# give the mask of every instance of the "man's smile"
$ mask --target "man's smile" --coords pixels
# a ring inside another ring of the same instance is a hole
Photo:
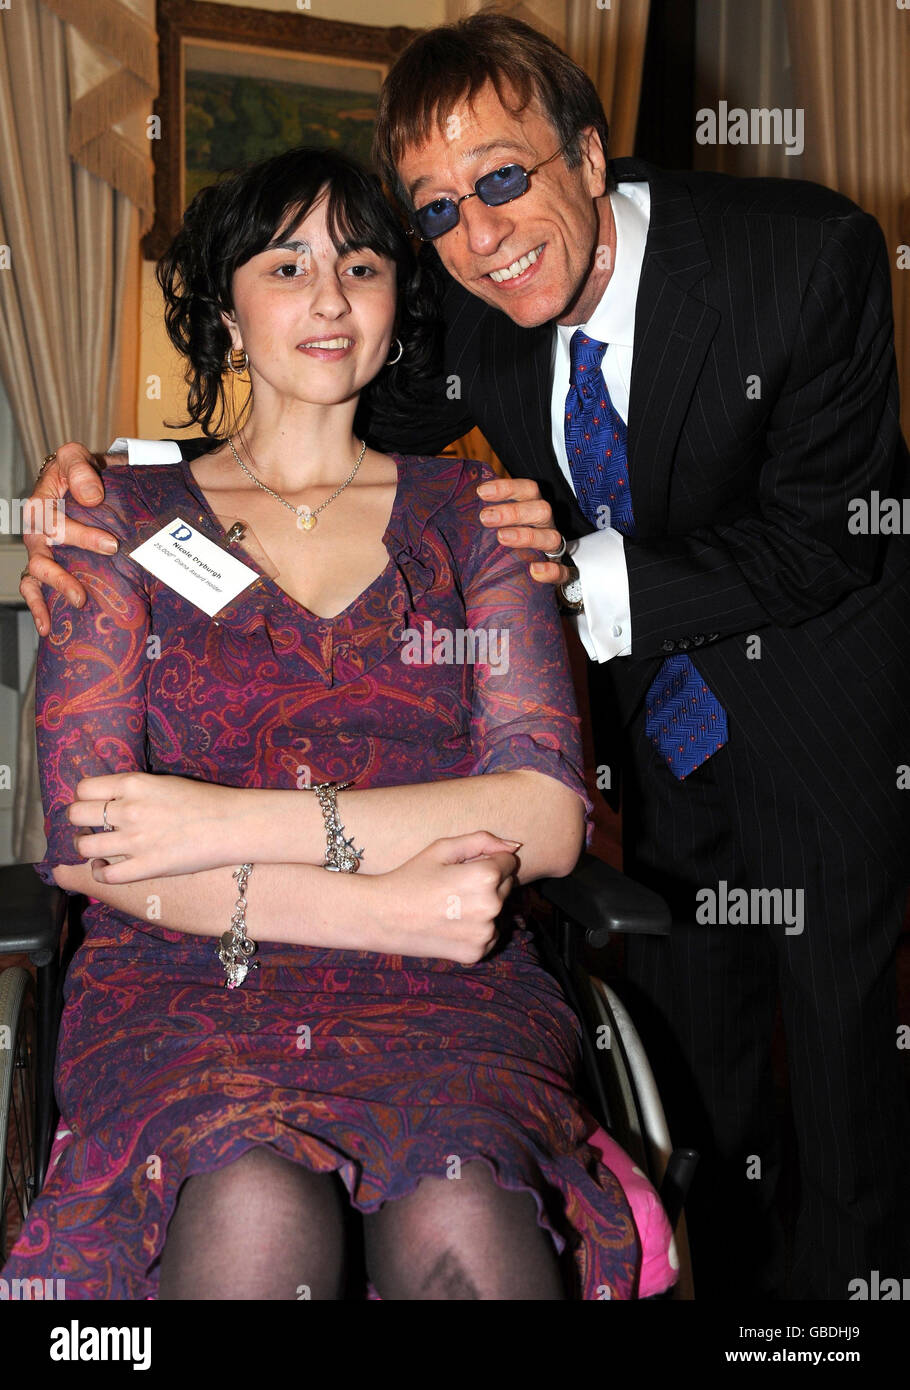
[[[524,255],[514,260],[507,265],[490,270],[483,278],[489,278],[498,284],[519,280],[527,276],[529,271],[538,263],[547,243],[542,243]]]

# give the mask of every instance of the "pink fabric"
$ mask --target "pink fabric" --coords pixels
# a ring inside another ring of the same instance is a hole
[[[665,1292],[678,1280],[679,1262],[674,1238],[668,1219],[655,1189],[642,1171],[635,1165],[630,1156],[600,1127],[588,1139],[589,1145],[600,1153],[604,1165],[619,1179],[633,1213],[642,1248],[641,1269],[639,1279],[638,1298],[644,1298]]]

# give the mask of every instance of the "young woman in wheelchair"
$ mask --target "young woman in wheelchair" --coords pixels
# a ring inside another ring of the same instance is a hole
[[[367,447],[354,422],[362,392],[407,408],[408,390],[431,363],[433,321],[409,243],[374,178],[338,154],[296,149],[219,181],[196,196],[159,270],[170,339],[187,359],[188,411],[213,446],[189,462],[107,470],[103,507],[67,511],[118,536],[113,558],[71,548],[70,566],[90,596],[81,611],[50,594],[51,630],[39,649],[37,728],[48,845],[41,876],[91,900],[65,986],[55,1084],[61,1119],[45,1187],[33,1206],[3,1276],[65,1278],[67,1298],[265,1299],[634,1298],[639,1243],[624,1190],[587,1141],[597,1124],[574,1095],[580,1025],[540,960],[522,910],[522,884],[571,871],[591,824],[573,694],[553,590],[530,579],[525,553],[504,548],[478,520],[476,486],[492,470],[470,459],[391,456]],[[245,585],[198,606],[198,570],[224,571],[236,561]],[[351,1227],[361,1232],[369,1289],[351,1287]],[[157,574],[130,553],[152,538],[172,567]]]

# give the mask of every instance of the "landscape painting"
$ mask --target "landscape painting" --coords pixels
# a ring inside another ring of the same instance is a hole
[[[336,146],[368,164],[379,90],[385,71],[380,64],[357,64],[301,55],[290,57],[190,43],[186,45],[184,99],[184,203],[223,170],[303,144]]]

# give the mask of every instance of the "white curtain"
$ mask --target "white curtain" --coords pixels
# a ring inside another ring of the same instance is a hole
[[[696,108],[717,111],[719,101],[726,101],[728,109],[788,109],[793,107],[792,75],[785,0],[696,0]],[[745,176],[806,177],[803,155],[787,154],[783,143],[696,145],[692,167]]]
[[[630,155],[633,151],[650,6],[650,0],[612,0],[602,8],[593,0],[519,0],[515,3],[485,3],[481,0],[447,0],[447,17],[451,21],[483,9],[491,9],[524,21],[554,41],[588,73],[598,90],[610,125],[610,156]]]
[[[65,439],[104,440],[128,431],[135,418],[140,237],[151,216],[152,164],[142,125],[141,145],[129,133],[130,112],[137,102],[147,111],[154,85],[156,39],[153,0],[47,0],[47,4],[20,2],[3,13],[0,35],[0,242],[10,248],[10,268],[0,274],[0,372],[31,472],[35,473],[44,454]],[[14,828],[14,855],[23,862],[42,858],[44,841],[34,736],[34,675],[22,710]],[[126,62],[107,49],[123,44]]]
[[[30,474],[22,447],[11,405],[1,377],[0,378],[0,495],[6,498],[21,497],[31,491]]]
[[[899,248],[910,244],[910,11],[888,0],[860,4],[860,0],[697,0],[696,108],[716,110],[723,99],[729,108],[791,111],[803,123],[803,152],[789,155],[784,144],[695,144],[694,167],[748,176],[771,176],[810,179],[843,193],[877,218],[883,229],[890,256],[895,315],[895,339],[902,389],[904,433],[910,435],[910,273],[899,265]]]
[[[807,138],[804,176],[839,190],[877,218],[885,235],[891,267],[897,356],[901,381],[903,434],[910,439],[910,269],[905,267],[910,245],[910,12],[905,3],[856,4],[855,0],[787,0],[786,6],[793,60],[795,100],[805,109]]]

